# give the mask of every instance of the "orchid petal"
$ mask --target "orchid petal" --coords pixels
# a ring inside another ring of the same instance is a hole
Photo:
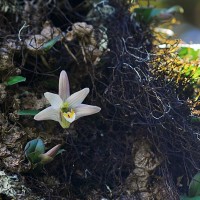
[[[70,95],[70,87],[68,78],[67,74],[64,70],[62,71],[61,71],[59,79],[59,95],[64,102]]]
[[[74,108],[82,103],[88,94],[89,92],[89,88],[85,88],[73,94],[69,97],[66,99],[68,100],[66,100],[69,105],[69,108]]]
[[[63,103],[62,99],[61,98],[58,94],[50,93],[51,92],[48,92],[44,93],[45,98],[46,98],[54,109],[59,109]]]
[[[45,120],[53,120],[58,122],[61,123],[60,115],[60,111],[58,110],[56,110],[51,106],[43,110],[36,115],[35,114],[34,119],[38,121]]]
[[[100,107],[83,104],[81,104],[75,108],[74,109],[76,116],[76,120],[81,117],[91,115],[99,112],[101,109]]]

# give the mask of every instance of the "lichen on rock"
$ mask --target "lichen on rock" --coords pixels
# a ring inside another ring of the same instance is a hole
[[[30,189],[28,189],[20,179],[17,174],[7,175],[4,171],[0,171],[0,195],[2,194],[6,195],[7,198],[11,198],[14,200],[22,199],[27,200],[44,200],[44,198],[39,197],[35,195],[31,194],[32,193]],[[1,195],[0,197],[1,199]]]

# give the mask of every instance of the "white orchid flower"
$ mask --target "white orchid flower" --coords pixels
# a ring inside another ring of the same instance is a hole
[[[85,88],[71,95],[70,94],[70,90],[68,77],[66,72],[64,70],[60,73],[59,84],[59,94],[56,94],[48,92],[44,93],[44,95],[49,102],[51,106],[43,110],[36,115],[35,115],[34,119],[39,121],[42,120],[53,120],[59,122],[62,127],[65,128],[69,128],[70,124],[81,117],[94,114],[99,112],[101,109],[100,107],[83,104],[82,103],[88,94],[89,92],[89,88]]]

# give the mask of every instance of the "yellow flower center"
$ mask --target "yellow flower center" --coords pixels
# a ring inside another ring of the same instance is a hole
[[[65,113],[63,113],[64,118],[69,122],[72,123],[75,119],[75,113],[73,109],[72,108],[69,112]]]
[[[69,109],[69,104],[66,102],[64,103],[63,104],[60,110],[61,110],[61,118],[63,126],[64,127],[69,127],[69,124],[73,122],[75,119],[75,113],[73,109]]]

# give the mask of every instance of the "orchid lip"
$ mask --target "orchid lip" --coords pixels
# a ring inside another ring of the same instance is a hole
[[[75,119],[76,116],[74,111],[72,108],[70,111],[66,113],[67,112],[63,113],[64,118],[70,123],[72,123]]]

